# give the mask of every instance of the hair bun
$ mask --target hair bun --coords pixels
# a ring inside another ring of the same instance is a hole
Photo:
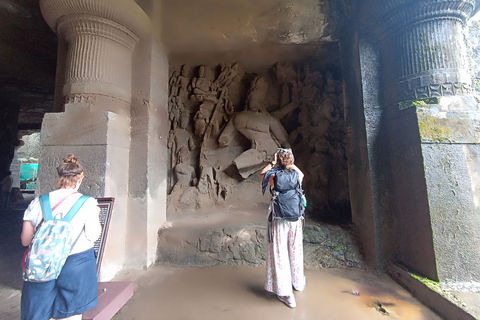
[[[78,164],[78,160],[73,154],[69,154],[68,156],[67,154],[67,157],[63,159],[63,164]]]

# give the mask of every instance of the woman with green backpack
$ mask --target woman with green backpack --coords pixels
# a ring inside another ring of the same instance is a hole
[[[97,289],[96,260],[93,247],[101,232],[99,217],[100,210],[95,199],[91,197],[84,196],[78,192],[84,177],[84,170],[74,155],[68,155],[57,169],[59,177],[58,183],[59,189],[36,198],[31,202],[24,214],[24,219],[21,237],[22,244],[29,247],[24,259],[24,281],[21,302],[21,320],[74,319],[80,320],[83,313],[97,305]]]

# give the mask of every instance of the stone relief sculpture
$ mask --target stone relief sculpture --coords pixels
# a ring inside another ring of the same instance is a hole
[[[173,173],[175,178],[175,183],[169,197],[167,205],[171,205],[173,202],[177,207],[190,208],[196,204],[196,198],[198,194],[198,191],[196,187],[197,182],[196,171],[190,162],[190,152],[187,146],[181,146],[178,151],[177,156],[177,163],[173,169]]]
[[[343,176],[348,177],[346,162],[342,155],[346,155],[346,129],[342,119],[337,90],[341,85],[333,77],[331,71],[326,71],[324,77],[320,72],[313,73],[309,67],[304,67],[304,75],[300,84],[301,98],[301,104],[298,116],[299,127],[290,133],[289,140],[297,151],[297,161],[301,167],[308,166],[310,171],[309,179],[305,179],[304,188],[312,191],[313,201],[310,202],[314,208],[329,213],[330,202],[334,202],[341,198],[345,198],[343,194],[348,191],[348,181],[344,180]],[[334,179],[342,179],[335,191],[334,201],[330,201],[332,190],[332,180],[339,170],[343,173]],[[340,168],[344,164],[345,168]]]
[[[181,73],[177,78],[176,87],[178,88],[176,93],[175,96],[179,96],[182,100],[182,101],[186,101],[187,98],[188,100],[190,89],[189,87],[190,83],[190,79],[188,76],[189,70],[189,66],[187,65],[183,65],[181,69]]]
[[[230,86],[233,81],[238,77],[238,70],[239,66],[237,62],[232,65],[226,64],[221,64],[221,72],[214,84],[214,87],[217,88],[226,87]]]
[[[195,128],[194,132],[196,136],[201,137],[204,135],[208,125],[210,121],[210,117],[211,111],[209,111],[208,105],[204,104],[201,104],[197,112],[194,117],[194,123],[195,121],[194,128]]]
[[[298,96],[297,75],[295,71],[292,63],[288,62],[279,62],[274,65],[273,69],[277,79],[278,83],[281,87],[281,94],[280,103],[283,104],[287,101],[291,100],[293,96]]]
[[[211,101],[215,103],[217,101],[216,96],[216,92],[212,90],[212,83],[205,75],[205,66],[200,66],[198,78],[196,77],[192,79],[190,86],[193,92],[192,96],[199,101]]]
[[[332,211],[335,202],[348,200],[348,183],[346,151],[346,130],[343,118],[341,83],[330,69],[319,69],[307,61],[301,64],[280,62],[273,65],[271,71],[260,75],[246,74],[239,63],[222,63],[216,67],[201,65],[193,68],[197,76],[188,78],[190,67],[183,65],[179,71],[173,71],[170,78],[169,119],[172,127],[168,142],[171,163],[169,178],[170,193],[169,200],[171,208],[195,208],[211,206],[227,199],[237,199],[242,196],[240,190],[256,179],[255,173],[266,163],[279,147],[292,147],[296,155],[296,161],[306,172],[304,188],[311,197],[309,208],[316,211]]]
[[[174,169],[174,173],[176,180],[174,187],[174,189],[184,187],[196,186],[196,172],[194,168],[190,163],[190,152],[187,146],[181,146],[177,154],[177,163]]]
[[[196,146],[192,135],[187,129],[189,122],[189,118],[190,116],[187,110],[182,110],[178,128],[174,123],[174,129],[170,130],[167,146],[170,151],[171,166],[170,167],[172,170],[177,162],[178,154],[181,148],[187,148],[187,151],[193,151]]]
[[[178,126],[180,119],[182,110],[184,109],[184,105],[180,97],[181,96],[172,96],[169,101],[168,108],[169,106],[169,120],[173,126],[170,126],[174,129]]]
[[[178,95],[179,83],[179,75],[177,71],[174,71],[171,76],[169,82],[169,98],[174,97]]]
[[[270,157],[274,154],[278,147],[290,148],[287,133],[278,120],[273,117],[264,109],[262,98],[265,96],[268,85],[267,81],[261,77],[256,77],[252,82],[248,95],[245,110],[235,115],[229,122],[219,137],[218,142],[220,147],[227,147],[236,129],[251,142],[251,148],[235,158],[234,163],[242,177],[246,178],[257,171],[267,162],[271,160]]]
[[[237,74],[238,63],[231,67],[223,67],[219,77],[213,82],[205,76],[206,66],[200,66],[198,78],[193,78],[190,86],[193,92],[192,97],[193,101],[200,101],[201,103],[194,117],[195,125],[195,136],[203,138],[207,138],[211,135],[218,135],[219,129],[223,122],[228,121],[227,117],[233,113],[233,106],[228,96],[228,85],[230,85]]]

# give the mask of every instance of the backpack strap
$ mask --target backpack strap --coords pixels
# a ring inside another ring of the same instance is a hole
[[[304,211],[307,205],[307,201],[301,184],[300,181],[297,181],[297,185],[296,189],[298,194],[299,194],[300,198],[300,211],[304,210],[303,211],[302,217],[305,213]]]
[[[75,203],[62,220],[65,221],[70,222],[75,215],[78,211],[89,198],[89,196],[83,195],[75,202]]]
[[[44,194],[39,197],[40,202],[43,215],[43,219],[44,221],[53,220],[53,218],[50,201],[49,194]]]
[[[279,170],[277,169],[270,169],[272,170],[268,170],[264,175],[262,182],[262,194],[264,194],[267,187],[269,183],[269,180],[271,176],[276,174]]]

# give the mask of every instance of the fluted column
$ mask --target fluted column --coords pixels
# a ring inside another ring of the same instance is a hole
[[[389,102],[393,102],[443,96],[460,95],[469,93],[471,89],[471,77],[468,72],[465,37],[465,24],[475,9],[475,0],[438,1],[424,0],[388,0],[379,2],[372,17],[372,22],[377,26],[376,31],[383,43],[385,64],[390,70],[385,71],[389,73],[387,85],[393,94],[388,97]]]

